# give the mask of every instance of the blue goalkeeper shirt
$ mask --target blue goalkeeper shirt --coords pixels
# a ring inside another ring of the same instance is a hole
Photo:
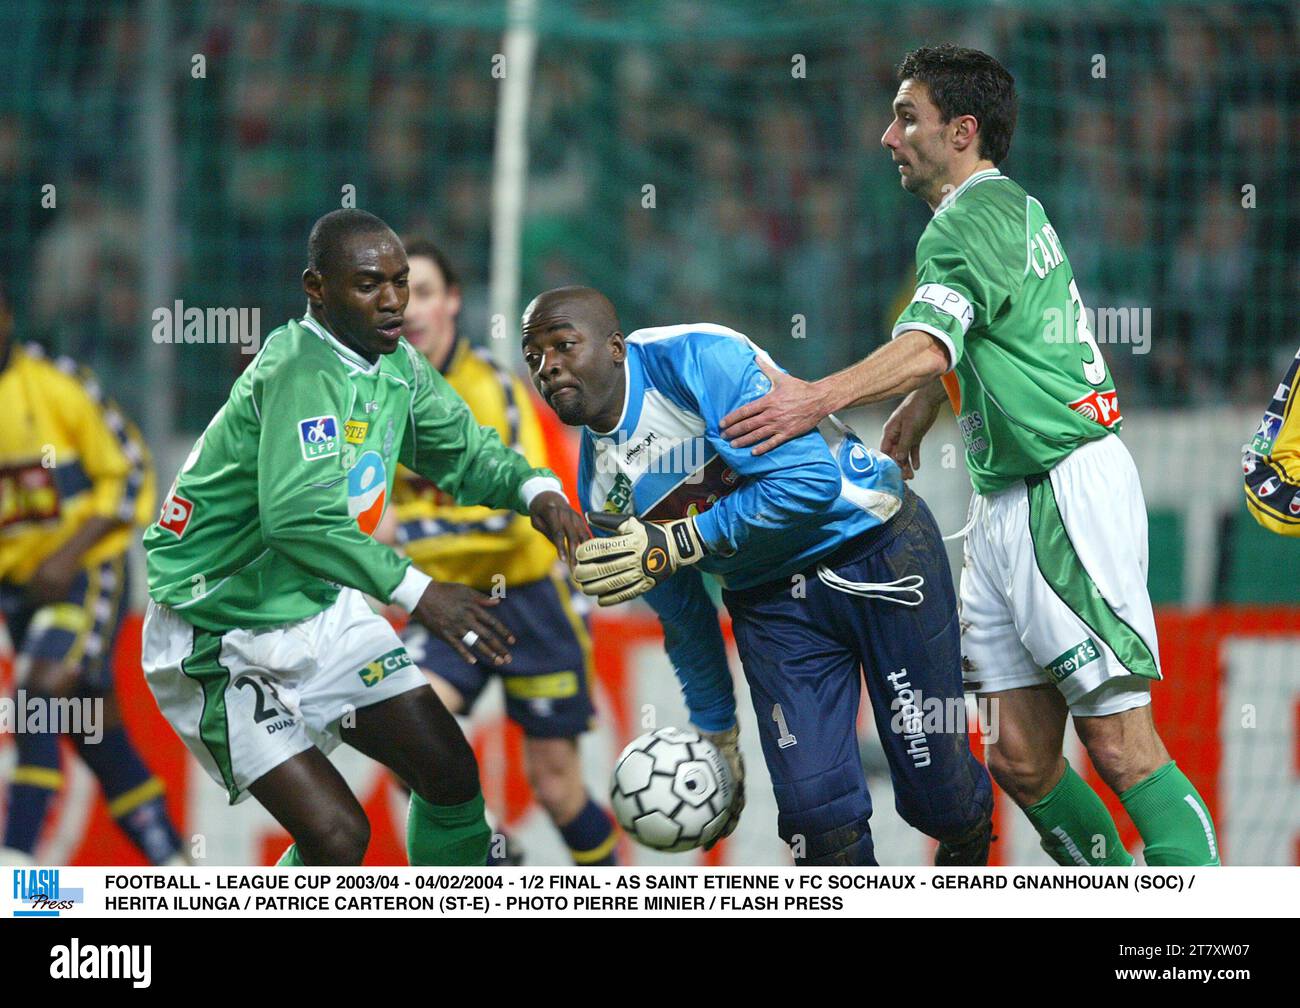
[[[896,463],[846,432],[834,448],[815,430],[760,456],[730,446],[718,431],[723,416],[769,392],[772,384],[757,363],[768,356],[739,332],[708,323],[637,330],[628,336],[624,406],[618,424],[608,433],[583,428],[578,485],[584,509],[634,515],[645,520],[666,521],[692,515],[709,552],[698,564],[682,569],[644,596],[661,619],[667,652],[682,685],[693,724],[706,731],[721,730],[735,722],[734,695],[716,608],[702,581],[702,571],[717,576],[726,588],[738,590],[777,580],[788,580],[859,535],[891,518],[905,493]]]

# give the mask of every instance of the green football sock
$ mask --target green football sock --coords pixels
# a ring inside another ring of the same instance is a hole
[[[1024,811],[1042,839],[1042,846],[1057,864],[1069,866],[1130,866],[1135,862],[1122,845],[1113,819],[1098,795],[1067,763],[1064,775],[1048,795]]]
[[[481,792],[465,803],[446,806],[431,804],[412,792],[407,823],[407,850],[409,863],[413,866],[484,866],[487,861],[491,832],[486,821],[484,801]]]
[[[291,844],[284,852],[276,863],[276,866],[306,867],[298,851],[296,844]]]
[[[1122,793],[1120,799],[1144,840],[1144,860],[1149,866],[1208,866],[1220,864],[1216,835],[1207,807],[1187,777],[1170,761],[1145,779]]]

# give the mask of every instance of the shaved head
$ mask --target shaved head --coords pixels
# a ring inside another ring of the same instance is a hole
[[[618,331],[620,326],[614,306],[605,295],[595,288],[580,286],[566,286],[549,290],[537,296],[526,308],[523,317],[523,331],[525,344],[534,333],[566,326],[583,331],[594,338],[603,337]]]
[[[522,352],[537,391],[565,424],[590,427],[598,431],[608,431],[617,424],[623,404],[626,347],[615,308],[601,292],[591,287],[567,286],[549,290],[535,297],[525,310],[522,321]]]

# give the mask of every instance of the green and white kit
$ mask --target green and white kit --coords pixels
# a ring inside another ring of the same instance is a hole
[[[236,800],[256,777],[313,743],[326,750],[337,742],[336,722],[348,712],[424,684],[386,620],[371,611],[362,594],[413,609],[431,580],[371,536],[384,512],[399,461],[459,501],[526,513],[534,495],[561,487],[550,471],[535,468],[475,421],[466,404],[407,342],[372,364],[338,341],[310,316],[275,329],[192,450],[163,504],[161,516],[144,534],[151,601],[146,617],[142,654],[145,674],[163,713],[206,769]]]
[[[1113,383],[1093,333],[1063,247],[1041,204],[995,168],[973,174],[942,201],[917,245],[917,292],[894,326],[893,336],[912,330],[928,331],[947,347],[952,375],[944,377],[954,401],[974,490],[961,587],[963,661],[968,690],[985,693],[1047,683],[1056,684],[1077,715],[1105,715],[1149,703],[1149,682],[1160,677],[1154,617],[1146,585],[1148,519],[1136,468],[1118,436],[1121,416]]]

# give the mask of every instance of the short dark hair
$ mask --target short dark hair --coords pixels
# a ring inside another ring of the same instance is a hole
[[[340,254],[345,244],[355,236],[382,235],[393,231],[384,221],[373,214],[359,209],[344,208],[332,211],[319,218],[312,227],[308,241],[308,268],[323,275],[332,271],[337,267]]]
[[[1007,155],[1016,123],[1018,102],[1013,77],[995,58],[981,51],[946,43],[941,45],[922,47],[908,53],[897,68],[897,81],[912,79],[925,84],[945,123],[960,115],[972,115],[978,122],[979,156],[999,165]]]
[[[419,256],[431,259],[437,267],[447,288],[460,288],[460,278],[447,256],[432,240],[422,236],[413,236],[403,240],[408,258]]]

